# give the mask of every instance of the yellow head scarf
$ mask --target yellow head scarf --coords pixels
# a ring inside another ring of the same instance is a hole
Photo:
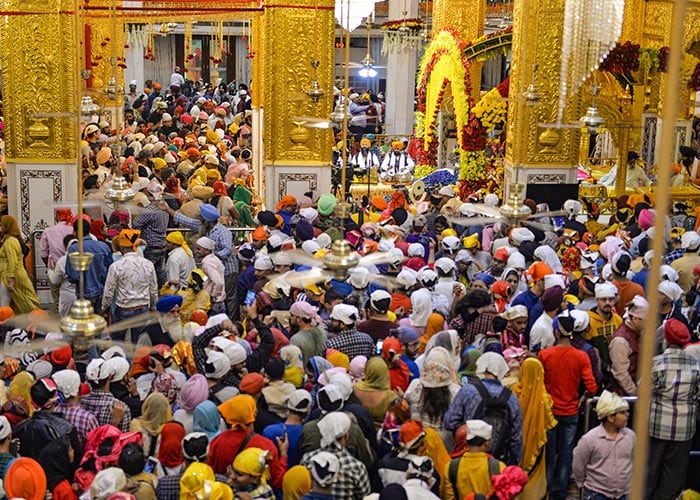
[[[33,376],[29,373],[25,371],[22,371],[15,376],[9,386],[9,396],[20,396],[25,399],[26,402],[29,409],[30,416],[34,412],[30,391],[31,387],[35,381]]]
[[[347,355],[339,351],[336,351],[327,355],[327,360],[335,367],[341,367],[347,369],[349,368],[350,361]]]
[[[356,385],[358,389],[370,392],[391,391],[389,373],[387,363],[380,357],[373,357],[368,362],[365,369],[365,379]]]
[[[183,249],[189,257],[192,257],[192,252],[185,239],[183,235],[180,231],[169,232],[166,237],[166,241],[179,246],[183,248]]]
[[[2,233],[19,238],[21,235],[19,227],[16,219],[9,215],[5,215],[0,218],[0,226],[2,229]]]
[[[215,477],[213,469],[204,463],[194,462],[185,471],[180,480],[180,500],[198,500],[204,498],[208,500],[233,500],[233,495],[232,490],[226,484],[215,481]]]
[[[422,427],[425,434],[422,445],[418,452],[419,455],[423,456],[427,456],[431,458],[434,464],[434,469],[440,474],[440,481],[449,481],[449,477],[446,477],[445,471],[447,470],[450,460],[450,456],[441,437],[436,430],[426,427]]]
[[[283,500],[299,500],[311,490],[311,476],[308,468],[300,465],[296,465],[289,469],[285,474],[283,478],[282,488],[283,492]]]
[[[165,423],[171,420],[172,416],[170,404],[166,396],[158,392],[150,394],[145,400],[142,406],[142,412],[141,425],[144,430],[153,436],[159,435]]]
[[[295,366],[289,366],[285,368],[283,377],[283,381],[289,383],[293,385],[297,388],[301,387],[303,383],[303,373],[301,369]]]
[[[270,480],[270,472],[267,460],[271,458],[268,451],[255,447],[248,447],[239,453],[235,458],[233,462],[233,468],[237,471],[260,478],[260,483],[265,484]]]
[[[533,467],[541,449],[546,444],[547,430],[552,429],[557,423],[552,413],[552,399],[545,389],[544,380],[544,369],[542,363],[537,358],[529,358],[522,362],[519,381],[512,389],[518,398],[523,416],[523,453],[520,465],[527,473]]]

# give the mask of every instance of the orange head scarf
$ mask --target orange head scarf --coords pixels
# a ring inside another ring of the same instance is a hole
[[[520,465],[527,473],[534,466],[541,448],[545,445],[547,437],[547,430],[552,429],[557,423],[552,413],[552,400],[544,385],[544,369],[542,363],[537,358],[529,358],[522,362],[519,381],[513,388],[513,392],[518,397],[523,415],[523,453]]]
[[[5,215],[0,218],[0,226],[4,234],[20,238],[21,235],[19,227],[15,218],[9,215]]]
[[[445,329],[445,319],[441,314],[437,313],[432,313],[428,318],[426,323],[425,332],[420,338],[420,344],[417,350],[419,354],[424,352],[425,347],[432,336],[441,331]]]

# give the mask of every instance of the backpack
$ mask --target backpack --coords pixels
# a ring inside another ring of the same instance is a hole
[[[454,493],[455,499],[459,496],[457,479],[459,463],[462,457],[457,457],[450,461],[448,472],[448,477]],[[488,459],[488,463],[489,477],[493,478],[494,475],[500,474],[500,469],[499,460],[489,456]],[[485,498],[485,494],[477,494],[476,498]]]
[[[491,444],[487,452],[507,464],[514,464],[515,460],[511,460],[510,440],[510,429],[511,415],[508,403],[511,393],[509,389],[504,387],[498,397],[492,397],[480,379],[472,383],[481,396],[482,400],[477,409],[473,418],[482,420],[492,426],[492,433]]]

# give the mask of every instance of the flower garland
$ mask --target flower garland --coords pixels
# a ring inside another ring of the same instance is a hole
[[[479,120],[481,124],[486,130],[487,133],[492,132],[496,126],[503,123],[507,110],[507,105],[499,92],[498,88],[494,87],[483,96],[477,103],[474,108],[474,113]]]
[[[417,79],[418,83],[418,110],[425,114],[424,139],[424,148],[427,150],[435,139],[435,131],[437,123],[437,118],[446,86],[450,82],[453,98],[457,125],[458,141],[462,149],[466,149],[464,128],[472,105],[471,96],[471,83],[469,73],[469,64],[463,53],[465,46],[456,32],[448,28],[437,34],[427,48],[421,62]]]
[[[460,151],[460,160],[459,179],[464,180],[473,181],[484,180],[486,176],[487,159],[485,151],[481,150],[482,151]]]

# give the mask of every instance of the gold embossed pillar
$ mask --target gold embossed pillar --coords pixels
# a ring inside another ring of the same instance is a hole
[[[516,0],[514,7],[514,26],[510,83],[506,159],[507,168],[506,176],[512,178],[514,166],[523,166],[527,176],[518,180],[535,183],[576,183],[576,170],[572,167],[578,163],[579,143],[579,130],[570,128],[560,129],[539,127],[539,123],[555,122],[559,91],[562,30],[564,15],[564,0]],[[542,97],[536,106],[529,106],[523,97],[532,78],[534,64],[538,64],[537,85]],[[564,116],[564,122],[577,121],[580,115],[580,103],[573,97],[568,104]],[[590,98],[585,88],[583,94]]]
[[[92,0],[89,4],[92,10],[87,13],[85,20],[87,26],[86,33],[89,39],[90,58],[87,62],[92,72],[89,82],[89,90],[93,99],[101,108],[102,112],[101,117],[111,123],[112,127],[116,127],[121,120],[123,112],[123,91],[124,87],[123,70],[119,65],[123,63],[124,41],[124,32],[121,18],[117,17],[117,8],[122,6],[121,0]],[[113,76],[115,88],[109,88],[110,80]],[[117,94],[111,91],[117,89]]]
[[[486,0],[433,0],[433,34],[437,34],[445,28],[451,28],[456,30],[462,40],[468,43],[484,35],[484,29]],[[480,99],[481,77],[483,62],[470,62],[470,74],[472,86],[472,95],[476,101]]]
[[[73,15],[76,5],[70,0],[0,0],[4,14],[0,21],[0,63],[3,69],[2,81],[8,178],[9,212],[17,218],[24,233],[28,235],[40,221],[53,225],[54,215],[50,202],[65,198],[76,198],[78,173],[76,162],[78,141],[77,121],[79,90],[76,56],[78,42]]]
[[[265,2],[263,18],[254,20],[263,28],[259,41],[263,50],[255,55],[261,72],[254,71],[255,78],[260,77],[260,84],[254,83],[254,89],[259,89],[264,125],[263,129],[265,181],[260,194],[265,196],[266,204],[272,210],[280,197],[286,194],[300,195],[310,190],[319,195],[330,191],[330,164],[332,156],[333,134],[332,129],[310,129],[293,123],[293,117],[303,115],[327,118],[333,108],[334,32],[334,0],[270,0]],[[319,60],[317,79],[326,96],[314,102],[306,93],[313,81],[312,60]]]

